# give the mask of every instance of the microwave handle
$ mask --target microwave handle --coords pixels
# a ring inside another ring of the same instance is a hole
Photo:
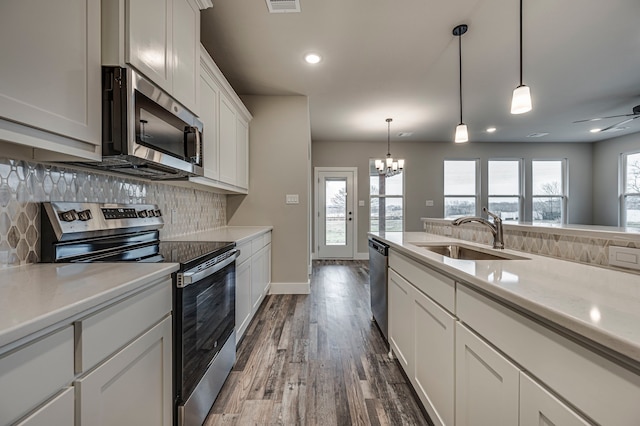
[[[195,126],[187,126],[184,134],[193,134],[195,139],[195,152],[194,156],[190,157],[193,162],[198,165],[201,165],[201,155],[200,155],[202,147],[201,146],[202,141],[200,135],[199,128]],[[185,143],[185,150],[187,148]],[[188,159],[188,152],[187,154],[186,153]],[[186,142],[186,137],[185,140]]]

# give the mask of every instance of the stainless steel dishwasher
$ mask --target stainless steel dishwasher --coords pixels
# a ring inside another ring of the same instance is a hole
[[[370,237],[368,242],[369,248],[369,265],[370,287],[370,293],[372,317],[377,324],[386,341],[388,341],[388,274],[387,270],[388,264],[388,252],[389,246]]]

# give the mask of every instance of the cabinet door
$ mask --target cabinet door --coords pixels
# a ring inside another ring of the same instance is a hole
[[[220,160],[220,181],[234,185],[236,184],[237,155],[236,144],[236,135],[237,127],[235,109],[231,101],[221,92],[219,99],[219,138]]]
[[[237,118],[236,137],[236,181],[236,185],[244,189],[248,189],[249,177],[249,132],[248,125],[243,119]]]
[[[219,90],[213,79],[204,68],[201,69],[199,102],[200,106],[200,117],[204,125],[203,136],[203,154],[204,176],[211,179],[219,180],[220,176],[219,167],[219,159],[218,118],[217,120]]]
[[[414,339],[415,331],[414,326],[413,303],[413,290],[411,285],[393,270],[389,269],[388,286],[388,308],[389,330],[389,341],[407,376],[412,377],[414,374]]]
[[[265,255],[266,252],[263,248],[262,250],[253,255],[251,259],[251,289],[252,311],[255,312],[259,307],[263,299],[266,286],[265,271],[265,264],[266,260]]]
[[[172,31],[172,0],[127,0],[126,27],[126,60],[148,78],[169,93],[172,93]]]
[[[103,363],[90,373],[75,382],[77,400],[79,407],[79,421],[83,426],[124,425],[172,426],[172,356],[171,317],[169,316]]]
[[[75,420],[74,411],[74,388],[68,387],[53,399],[23,420],[14,426],[60,426],[67,425],[69,426],[74,425]]]
[[[100,0],[70,0],[62,2],[45,2],[34,0],[3,0],[0,5],[0,51],[2,55],[0,68],[0,117],[55,134],[47,141],[56,141],[61,135],[97,146],[101,145],[100,16]],[[0,126],[0,139],[58,151],[49,146],[42,146],[4,122]],[[76,140],[76,151],[80,151]],[[41,137],[37,133],[31,136]]]
[[[435,424],[448,425],[454,425],[454,404],[455,394],[454,389],[455,329],[456,319],[430,299],[419,291],[415,291],[414,307],[415,315],[415,375],[416,391],[423,402]]]
[[[577,414],[554,396],[532,380],[527,374],[520,372],[520,421],[519,426],[588,426],[589,424]]]
[[[246,260],[237,267],[236,274],[236,319],[235,321],[237,337],[236,342],[239,342],[247,327],[251,319],[252,304],[251,289],[251,260]]]
[[[518,424],[519,416],[519,370],[505,358],[461,324],[457,322],[456,327],[456,426],[479,425],[510,426]]]
[[[173,58],[173,94],[175,98],[194,113],[200,113],[197,109],[197,96],[200,65],[200,11],[194,0],[173,0],[173,44],[172,48]]]

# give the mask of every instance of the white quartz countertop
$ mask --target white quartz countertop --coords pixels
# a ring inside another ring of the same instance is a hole
[[[217,229],[179,236],[166,239],[164,241],[200,241],[223,242],[227,241],[239,244],[247,240],[250,240],[260,235],[273,230],[273,226],[230,226]]]
[[[0,353],[3,346],[40,331],[114,299],[123,297],[177,270],[179,265],[175,263],[94,263],[88,264],[78,263],[66,264],[32,264],[13,268],[0,269]]]
[[[454,243],[491,249],[484,245],[421,232],[396,233],[369,233],[375,238],[387,243],[393,248],[439,270],[444,273],[471,287],[493,296],[518,309],[534,315],[550,323],[602,346],[635,362],[640,364],[640,279],[638,275],[535,255],[512,250],[504,250],[505,253],[524,257],[528,260],[483,260],[479,261],[452,259],[435,253],[411,243]]]

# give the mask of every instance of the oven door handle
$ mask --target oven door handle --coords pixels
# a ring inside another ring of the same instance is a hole
[[[221,262],[217,263],[206,269],[197,272],[191,271],[183,272],[177,274],[177,288],[183,288],[191,284],[195,283],[223,269],[235,261],[240,256],[240,250],[235,249],[230,256]]]

